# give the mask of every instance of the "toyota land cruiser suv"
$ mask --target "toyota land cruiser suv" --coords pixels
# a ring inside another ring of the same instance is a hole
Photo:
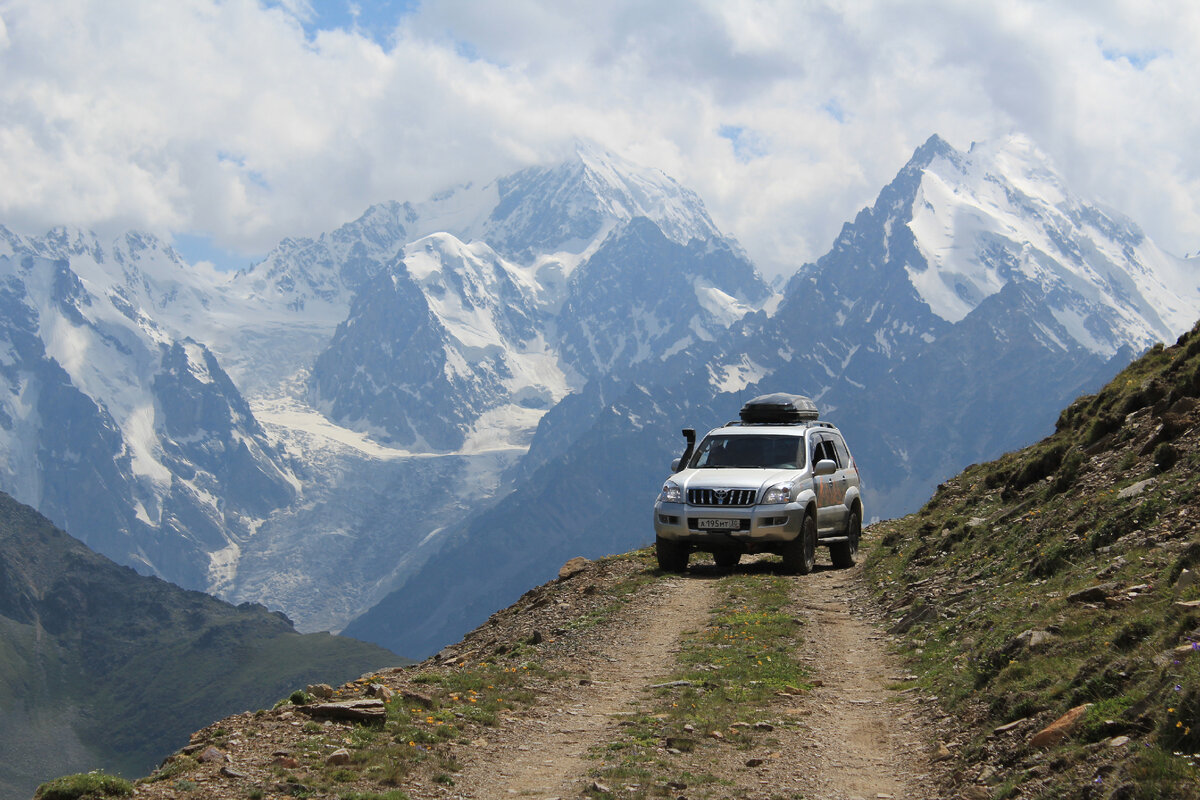
[[[858,469],[838,428],[819,419],[813,401],[800,395],[774,394],[751,399],[741,410],[740,419],[710,431],[696,447],[694,430],[683,430],[688,445],[683,456],[671,465],[672,472],[653,506],[658,564],[664,571],[685,571],[691,551],[710,552],[719,568],[736,566],[742,554],[765,552],[781,555],[785,570],[805,575],[813,570],[816,546],[828,546],[835,568],[853,566],[859,542],[863,512]]]

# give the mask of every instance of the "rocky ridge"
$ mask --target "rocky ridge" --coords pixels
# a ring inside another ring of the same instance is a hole
[[[933,731],[926,722],[929,705],[885,685],[901,677],[882,651],[888,635],[872,630],[872,619],[857,571],[834,570],[826,564],[806,579],[777,575],[773,558],[747,562],[731,574],[700,562],[684,578],[657,572],[650,550],[593,561],[576,559],[564,566],[559,579],[535,588],[457,643],[415,667],[378,671],[337,687],[314,684],[298,690],[272,709],[234,715],[195,733],[190,743],[133,786],[134,797],[282,798],[287,797],[398,798],[592,797],[779,798],[821,791],[828,798],[886,795],[940,797],[931,763]],[[735,615],[758,617],[746,588],[761,583],[783,588],[788,598],[781,612],[791,617],[787,646],[807,677],[765,692],[766,704],[731,707],[719,728],[706,716],[676,719],[669,711],[685,697],[753,687],[724,686],[718,663],[699,663],[692,678],[677,678],[682,641],[714,629],[705,612],[721,605],[720,594],[734,587]],[[861,675],[846,683],[845,666],[834,662],[852,652]],[[829,770],[830,760],[856,767]],[[836,730],[850,719],[855,731]]]
[[[954,714],[942,745],[947,760],[957,764],[956,778],[977,796],[1083,798],[1200,797],[1200,582],[1194,576],[1200,564],[1200,488],[1194,479],[1200,462],[1200,330],[1193,329],[1171,347],[1155,347],[1096,394],[1080,398],[1060,414],[1055,435],[989,464],[974,465],[943,485],[919,513],[872,528],[880,543],[870,557],[866,573],[915,674],[911,685],[933,694]]]

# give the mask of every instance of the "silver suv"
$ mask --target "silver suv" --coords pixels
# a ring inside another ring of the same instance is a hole
[[[817,545],[828,545],[835,568],[852,567],[857,552],[863,516],[859,472],[840,431],[830,423],[817,420],[817,409],[810,399],[799,395],[771,394],[747,402],[738,420],[713,430],[695,447],[695,431],[684,429],[688,449],[672,465],[672,471],[653,507],[658,564],[665,571],[684,572],[692,551],[710,552],[719,568],[736,566],[743,553],[771,552],[781,556],[786,570],[805,575],[813,570]]]

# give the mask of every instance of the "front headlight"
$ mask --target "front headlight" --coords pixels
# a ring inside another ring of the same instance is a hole
[[[783,483],[771,487],[767,489],[762,498],[762,504],[785,504],[791,501],[791,496],[793,485],[792,483]]]
[[[658,498],[658,502],[678,503],[682,502],[682,492],[679,486],[675,482],[668,481],[663,486]]]

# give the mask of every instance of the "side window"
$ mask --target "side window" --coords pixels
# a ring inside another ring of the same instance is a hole
[[[831,435],[830,439],[838,455],[839,463],[842,468],[848,468],[850,464],[850,457],[844,441],[840,437]]]
[[[827,459],[832,460],[838,464],[838,460],[832,445],[828,440],[822,439],[817,445],[814,450],[814,465],[819,461]]]

